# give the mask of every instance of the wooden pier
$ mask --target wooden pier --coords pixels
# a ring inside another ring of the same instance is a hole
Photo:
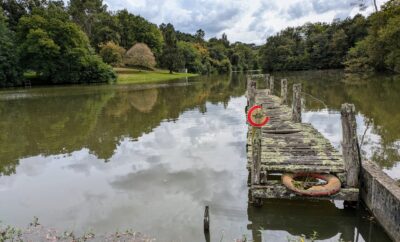
[[[261,204],[262,199],[278,198],[291,199],[315,199],[334,200],[357,201],[359,197],[358,181],[359,167],[359,158],[355,128],[355,118],[354,107],[351,103],[342,105],[343,147],[343,155],[338,152],[325,137],[310,124],[301,122],[301,84],[293,84],[293,94],[292,107],[287,106],[288,100],[288,88],[286,79],[281,80],[281,90],[280,97],[274,95],[274,78],[269,75],[258,75],[256,76],[248,76],[247,92],[248,104],[246,111],[254,105],[262,105],[262,112],[271,119],[266,125],[260,128],[248,126],[247,154],[248,162],[250,195],[251,201],[256,204]],[[313,197],[298,194],[284,186],[280,180],[283,173],[307,173],[330,174],[339,178],[341,185],[340,191],[334,195]],[[265,82],[267,89],[258,89],[255,78],[259,78],[261,82]]]

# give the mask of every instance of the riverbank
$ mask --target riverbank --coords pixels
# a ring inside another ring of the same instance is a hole
[[[118,76],[117,80],[117,84],[127,84],[146,83],[150,83],[178,79],[190,77],[198,76],[198,74],[186,73],[176,73],[170,74],[168,70],[159,70],[157,69],[153,71],[128,68],[114,68],[114,70]]]
[[[58,231],[54,228],[48,227],[43,226],[39,223],[37,218],[35,218],[34,222],[30,223],[28,227],[23,229],[17,228],[10,226],[2,226],[0,223],[0,241],[43,241],[64,242],[87,241],[118,241],[141,242],[152,242],[156,240],[138,232],[129,229],[122,232],[117,232],[105,234],[96,235],[92,232],[87,232],[82,235],[78,235],[71,231]]]

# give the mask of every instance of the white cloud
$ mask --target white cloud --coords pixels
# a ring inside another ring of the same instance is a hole
[[[327,0],[287,0],[283,1],[265,0],[251,0],[247,1],[237,0],[151,0],[105,0],[110,9],[115,10],[126,8],[132,13],[140,15],[157,24],[166,23],[172,23],[176,29],[184,32],[193,33],[200,28],[206,31],[206,37],[210,37],[219,36],[225,32],[231,41],[239,41],[260,44],[264,42],[268,36],[272,35],[289,26],[298,26],[308,22],[330,22],[336,18],[344,18],[348,16],[353,16],[358,13],[357,5],[351,4],[358,0],[339,0],[335,1]],[[374,10],[370,5],[363,14],[369,14]],[[378,0],[378,5],[380,5],[388,0]]]

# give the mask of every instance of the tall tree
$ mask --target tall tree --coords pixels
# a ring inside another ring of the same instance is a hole
[[[168,69],[172,75],[173,71],[182,66],[182,61],[183,63],[182,57],[177,46],[177,40],[175,30],[173,25],[169,23],[166,25],[164,24],[160,26],[160,28],[163,32],[164,40],[163,52],[161,57],[162,63],[164,67],[168,68]]]
[[[163,38],[161,31],[157,27],[157,25],[151,23],[142,17],[133,15],[125,9],[124,10],[118,11],[116,16],[117,16],[119,23],[120,45],[127,49],[133,46],[134,44],[139,42],[144,43],[149,46],[156,55],[159,55],[161,51]]]
[[[222,42],[225,47],[225,48],[229,48],[230,43],[226,34],[224,33],[223,32],[221,39]]]
[[[120,27],[118,19],[116,16],[114,16],[108,12],[104,12],[97,15],[97,21],[93,24],[91,43],[94,48],[99,49],[99,46],[108,42],[120,43],[121,36],[120,35],[119,30],[120,32]]]
[[[21,73],[20,69],[18,65],[18,56],[16,50],[15,52],[16,47],[14,43],[14,33],[7,28],[6,19],[4,15],[1,6],[0,8],[0,87],[14,85],[18,85],[21,79]]]
[[[48,6],[49,2],[48,0],[0,0],[0,5],[3,9],[11,30],[15,31],[19,20],[21,17],[32,12],[33,10],[46,8]],[[59,7],[63,7],[65,3],[61,0],[56,0],[58,1],[51,1],[53,5],[58,5]]]
[[[204,41],[205,35],[205,34],[204,30],[200,29],[198,31],[197,29],[195,36],[198,42],[200,42],[200,43]]]
[[[103,0],[70,0],[69,4],[68,9],[73,21],[79,25],[82,29],[88,36],[90,38],[92,38],[93,27],[98,18],[98,15],[107,11],[107,5],[103,4]]]

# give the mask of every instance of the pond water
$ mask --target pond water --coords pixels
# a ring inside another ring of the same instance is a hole
[[[363,209],[355,210],[344,209],[341,202],[280,201],[272,200],[266,202],[262,208],[254,208],[248,205],[246,158],[245,83],[243,76],[222,77],[217,76],[178,81],[170,84],[117,86],[79,86],[6,90],[0,92],[0,220],[5,224],[24,227],[37,216],[41,224],[80,233],[91,230],[97,233],[120,231],[131,228],[163,241],[231,241],[245,237],[257,241],[284,241],[317,231],[320,241],[390,241],[382,229]],[[292,82],[303,82],[304,90],[315,98],[305,95],[304,121],[313,123],[336,147],[340,148],[341,131],[339,109],[342,102],[354,102],[359,112],[357,117],[360,133],[367,127],[363,148],[366,156],[380,164],[387,173],[396,178],[400,177],[399,152],[400,130],[397,125],[400,115],[396,106],[400,101],[400,80],[390,77],[365,80],[344,78],[342,72],[304,72],[300,73],[276,73],[277,78],[285,75]],[[211,227],[210,238],[205,238],[202,225],[205,205],[210,205]],[[314,98],[322,99],[324,104]]]

